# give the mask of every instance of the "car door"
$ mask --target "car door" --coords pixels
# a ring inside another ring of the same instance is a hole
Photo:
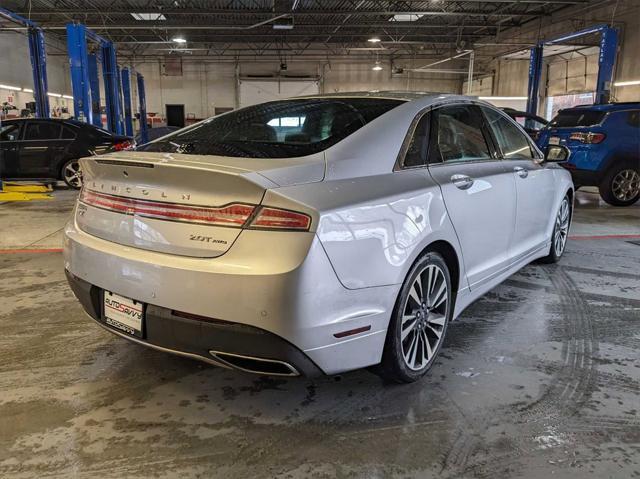
[[[516,215],[515,228],[511,248],[512,255],[515,261],[523,258],[544,246],[547,241],[547,227],[552,214],[553,203],[556,196],[553,172],[544,166],[542,154],[533,146],[527,134],[518,127],[513,120],[499,111],[485,106],[481,108],[497,145],[499,153],[505,167],[512,172],[516,187]]]
[[[52,175],[52,164],[54,160],[56,152],[60,147],[61,141],[60,137],[61,133],[61,125],[57,122],[42,120],[27,121],[22,139],[19,146],[19,173],[21,178],[51,178],[58,175]]]
[[[510,260],[509,248],[514,229],[516,202],[515,186],[511,172],[507,171],[497,155],[479,107],[472,104],[456,104],[434,108],[431,113],[429,157],[429,172],[441,188],[447,210],[456,231],[461,247],[470,288],[474,289],[489,281],[508,267]]]
[[[18,171],[18,142],[20,138],[22,122],[13,121],[10,123],[0,124],[0,178],[15,178]]]

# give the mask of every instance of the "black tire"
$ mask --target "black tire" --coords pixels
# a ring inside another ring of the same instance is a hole
[[[639,162],[628,161],[617,163],[609,168],[603,178],[599,186],[599,191],[600,195],[605,202],[613,206],[629,206],[637,202],[640,198],[640,166]]]
[[[377,367],[376,372],[385,380],[398,383],[411,383],[425,375],[436,359],[445,337],[448,324],[453,313],[453,297],[449,270],[442,256],[434,252],[428,252],[418,259],[409,272],[401,289],[394,308],[387,333],[381,364]],[[432,294],[426,294],[432,305],[443,298],[435,296],[440,290],[443,280],[446,287],[446,300],[432,309],[429,305],[424,309],[426,300],[419,307],[411,292],[420,274],[422,284],[428,284],[434,277]],[[405,314],[409,309],[416,310],[413,318],[405,321],[404,330],[408,332],[402,341],[403,325],[403,317],[408,318],[412,314]],[[408,350],[409,359],[405,359],[405,350]],[[421,359],[420,364],[415,368],[417,359]],[[413,368],[409,365],[413,356]]]
[[[62,166],[60,174],[60,179],[63,180],[68,187],[74,189],[80,189],[82,186],[82,177],[79,170],[79,163],[77,159],[73,159],[68,161]],[[69,174],[70,170],[74,170],[78,175],[74,177]]]
[[[563,199],[556,215],[550,248],[548,255],[538,260],[541,263],[549,264],[558,262],[562,256],[565,249],[572,217],[572,204],[570,196],[567,194]],[[561,247],[558,247],[558,235],[563,235]],[[567,208],[566,213],[567,215],[565,219],[564,212],[563,214],[565,206]],[[566,218],[566,228],[564,223]]]

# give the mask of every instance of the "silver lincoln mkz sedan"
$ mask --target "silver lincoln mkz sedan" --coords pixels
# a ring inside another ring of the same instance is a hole
[[[491,105],[461,96],[433,94],[353,93],[277,101],[240,109],[190,126],[131,151],[80,161],[85,181],[73,217],[65,229],[65,266],[71,287],[88,314],[105,329],[139,344],[224,366],[251,372],[284,376],[333,374],[374,365],[383,377],[400,382],[415,381],[429,369],[440,350],[449,322],[457,317],[469,304],[532,260],[558,261],[564,250],[572,213],[573,187],[570,174],[555,163],[567,159],[567,149],[553,146],[544,156],[515,122]]]

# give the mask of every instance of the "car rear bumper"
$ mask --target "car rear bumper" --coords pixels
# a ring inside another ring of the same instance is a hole
[[[234,361],[229,355],[279,361],[292,366],[296,373],[312,376],[319,373],[334,374],[380,363],[388,323],[399,286],[393,285],[351,290],[344,287],[339,281],[317,237],[310,232],[303,249],[290,242],[291,233],[244,231],[228,252],[218,258],[194,258],[142,250],[105,241],[79,230],[73,219],[65,229],[64,259],[69,281],[88,314],[111,331],[133,341],[164,350],[227,366]],[[104,289],[147,304],[146,336],[141,339],[122,334],[102,323],[101,296]],[[239,369],[254,370],[254,366],[245,368],[232,364]],[[346,335],[341,333],[355,331],[359,332]]]
[[[600,183],[602,176],[601,172],[593,170],[579,169],[570,164],[562,164],[571,174],[573,182],[577,186],[596,186]]]
[[[89,316],[110,332],[124,338],[159,350],[197,359],[220,366],[234,368],[254,373],[287,376],[302,375],[312,377],[321,375],[322,371],[303,353],[297,348],[278,336],[260,328],[208,318],[185,315],[169,309],[149,304],[146,308],[143,338],[135,337],[111,327],[104,320],[102,309],[102,298],[103,290],[81,279],[66,271],[67,278],[72,290]]]

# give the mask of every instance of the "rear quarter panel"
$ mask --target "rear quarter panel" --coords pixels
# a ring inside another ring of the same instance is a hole
[[[430,177],[425,169],[413,169],[366,177],[326,181],[310,185],[268,190],[263,203],[278,205],[279,201],[290,206],[290,201],[306,205],[318,212],[317,234],[341,283],[347,288],[354,289],[402,283],[410,267],[427,245],[437,240],[444,240],[451,244],[458,254],[461,271],[463,267],[457,239],[446,211],[440,189]],[[460,281],[460,286],[466,286],[466,282]]]

